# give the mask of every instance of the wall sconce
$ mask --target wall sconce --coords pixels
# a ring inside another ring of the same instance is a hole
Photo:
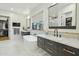
[[[27,19],[30,19],[30,16],[27,16]]]

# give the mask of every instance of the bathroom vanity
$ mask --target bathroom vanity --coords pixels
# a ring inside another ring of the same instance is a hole
[[[59,34],[60,36],[60,31],[59,33],[58,30],[61,30],[61,33],[63,31],[60,29],[63,29],[64,33],[66,29],[67,30],[71,30],[67,32],[70,32],[71,31],[72,33],[73,29],[75,33],[77,29],[78,30],[79,30],[78,26],[79,26],[78,22],[79,16],[79,12],[78,14],[79,10],[78,12],[79,8],[79,4],[73,3],[57,3],[53,5],[48,8],[48,25],[49,29],[54,29],[52,30],[54,35],[47,34],[41,35],[36,36],[39,37],[37,39],[37,43],[38,47],[42,48],[43,49],[51,55],[54,56],[79,56],[79,44],[78,46],[79,42],[79,39],[69,38],[61,37],[61,36],[58,37]],[[56,32],[56,36],[55,34]]]
[[[64,37],[61,38],[52,36],[53,35],[38,35],[37,38],[37,46],[43,49],[51,55],[54,56],[79,56],[79,44],[78,46],[79,40],[77,39],[62,38]]]

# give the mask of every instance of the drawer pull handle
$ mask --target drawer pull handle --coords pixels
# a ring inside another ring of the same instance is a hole
[[[75,54],[75,52],[70,51],[66,49],[62,49],[65,51],[72,54]]]
[[[56,53],[56,51],[54,50],[47,49],[48,51],[52,53]]]
[[[46,49],[50,52],[53,52],[49,49]]]
[[[48,43],[46,44],[52,45],[54,44]]]

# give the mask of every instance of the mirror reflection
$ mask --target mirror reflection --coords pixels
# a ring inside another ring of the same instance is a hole
[[[48,10],[48,15],[49,19],[48,17],[49,21],[49,28],[55,28],[68,29],[76,29],[76,4],[74,3],[57,3],[54,5],[49,7]]]

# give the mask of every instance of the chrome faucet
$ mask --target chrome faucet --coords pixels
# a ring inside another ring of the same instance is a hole
[[[54,32],[54,36],[57,36],[58,38],[58,29],[55,29]]]
[[[55,29],[54,32],[54,36],[59,37],[61,37],[61,35],[58,31],[58,29]]]

